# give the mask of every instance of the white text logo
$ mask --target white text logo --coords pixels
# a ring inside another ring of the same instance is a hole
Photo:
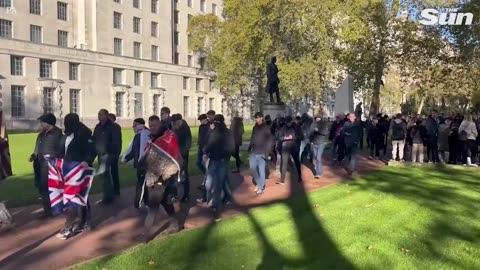
[[[472,13],[458,13],[456,9],[449,10],[445,10],[445,12],[441,12],[435,9],[426,9],[421,11],[421,18],[419,22],[424,25],[472,25],[474,17]]]

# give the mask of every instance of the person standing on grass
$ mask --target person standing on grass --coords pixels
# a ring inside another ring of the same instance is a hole
[[[445,164],[449,159],[449,137],[451,132],[450,127],[451,123],[450,119],[440,118],[439,131],[438,143],[439,161],[443,164]]]
[[[84,167],[92,167],[96,155],[91,130],[81,122],[78,115],[74,113],[68,113],[64,119],[64,125],[65,129],[60,146],[60,158],[62,158],[66,161],[73,161],[86,163]],[[87,201],[85,207],[79,207],[71,209],[68,209],[65,227],[61,230],[57,236],[58,237],[66,239],[80,232],[89,231],[91,228],[91,211],[89,202]]]
[[[404,161],[404,153],[405,143],[407,132],[407,127],[405,123],[402,119],[402,115],[401,114],[397,114],[395,119],[393,121],[390,128],[390,135],[392,142],[392,160],[394,161],[398,158],[399,161],[402,162]],[[397,152],[398,150],[398,154],[397,156]]]
[[[302,182],[301,165],[298,154],[300,150],[300,143],[303,138],[303,134],[299,126],[294,123],[292,117],[287,116],[285,120],[285,124],[283,128],[279,131],[278,135],[278,139],[282,142],[281,163],[281,176],[280,180],[276,182],[277,184],[284,185],[285,183],[286,174],[290,158],[294,158],[293,159],[298,176],[298,182]]]
[[[110,113],[108,117],[113,124],[114,130],[116,134],[116,136],[120,138],[119,144],[116,144],[115,146],[113,159],[111,165],[111,173],[113,184],[113,190],[115,195],[118,196],[120,195],[120,191],[119,170],[119,158],[121,153],[122,147],[122,136],[121,129],[120,125],[116,123],[116,118],[115,114]]]
[[[310,128],[309,139],[313,146],[313,158],[315,165],[315,171],[314,178],[319,179],[323,173],[322,160],[323,153],[326,143],[326,137],[328,132],[327,125],[323,118],[322,114],[319,113],[315,115],[314,120]]]
[[[235,145],[233,135],[229,129],[225,126],[223,115],[216,115],[214,118],[214,128],[209,137],[208,143],[205,148],[205,154],[204,159],[209,160],[208,169],[207,168],[208,173],[212,178],[214,186],[213,191],[213,199],[211,208],[215,219],[219,219],[219,210],[222,192],[224,195],[223,201],[227,204],[231,203],[233,199],[230,189],[229,181],[230,177],[229,162],[230,158],[234,151]]]
[[[348,116],[348,121],[344,125],[342,129],[342,134],[344,139],[345,151],[345,158],[347,162],[348,160],[348,164],[345,168],[350,177],[356,170],[357,155],[359,144],[361,128],[359,121],[356,117],[354,113],[350,113]]]
[[[51,204],[49,195],[48,178],[49,167],[45,156],[48,155],[52,158],[57,158],[61,156],[61,144],[62,132],[56,125],[57,118],[50,112],[39,117],[40,125],[40,132],[37,138],[34,151],[29,160],[33,163],[35,179],[35,185],[38,189],[42,202],[44,213],[38,218],[48,218],[52,217]]]
[[[263,121],[263,115],[260,111],[254,114],[255,121],[255,125],[253,129],[248,149],[250,153],[251,151],[249,162],[251,172],[252,171],[254,180],[256,185],[255,191],[257,195],[263,194],[265,189],[265,180],[266,160],[272,146],[273,138],[272,138],[269,126]]]
[[[190,200],[190,182],[188,170],[188,166],[189,154],[192,144],[192,139],[191,130],[187,122],[183,118],[181,114],[173,114],[172,117],[172,125],[177,125],[178,121],[178,128],[174,129],[174,131],[178,138],[181,156],[183,161],[182,166],[181,174],[183,190],[184,190],[183,197],[181,198],[181,202],[185,203]]]
[[[418,121],[417,119],[415,126],[412,127],[410,135],[412,142],[412,162],[417,163],[423,163],[424,161],[424,156],[425,146],[427,142],[427,132],[425,126],[422,125],[423,120],[419,119]]]
[[[383,149],[383,132],[382,128],[379,124],[378,118],[374,118],[367,132],[368,132],[368,137],[370,141],[370,154],[369,159],[373,160],[374,159],[379,159],[380,157],[380,150]]]
[[[110,113],[105,109],[101,109],[98,114],[98,118],[99,122],[96,126],[93,133],[93,138],[100,167],[100,172],[102,175],[103,197],[102,203],[106,205],[112,203],[115,197],[114,182],[112,178],[112,166],[115,166],[116,156],[118,152],[118,149],[121,149],[121,132],[108,117]]]
[[[427,118],[425,126],[427,131],[427,154],[428,162],[431,163],[437,163],[438,161],[438,113],[437,111],[433,111],[433,113]]]
[[[142,118],[138,118],[133,121],[134,136],[122,158],[122,162],[128,162],[133,160],[133,166],[136,170],[137,179],[134,202],[134,208],[139,209],[142,205],[148,205],[148,190],[145,183],[146,168],[141,159],[144,155],[147,144],[148,139],[150,136],[150,132],[145,126],[145,120]]]
[[[476,141],[478,135],[478,131],[471,114],[468,114],[462,122],[458,130],[460,139],[463,143],[463,161],[464,165],[469,166],[477,166],[475,159],[478,151],[478,147]]]
[[[459,115],[456,115],[453,120],[450,127],[451,132],[449,138],[449,150],[450,154],[449,159],[449,164],[457,164],[458,160],[461,158],[462,148],[461,141],[460,143],[459,137],[458,130],[463,120],[463,117]]]
[[[243,139],[243,135],[245,131],[244,129],[243,118],[236,115],[232,120],[231,124],[230,129],[233,134],[235,143],[235,150],[233,154],[234,159],[235,157],[236,163],[236,171],[234,172],[240,172],[240,167],[242,163],[240,156],[240,148],[242,144]]]

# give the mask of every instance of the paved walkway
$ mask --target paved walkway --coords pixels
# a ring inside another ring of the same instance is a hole
[[[143,222],[145,216],[132,208],[134,190],[130,188],[122,189],[122,195],[112,206],[93,205],[93,224],[96,228],[89,233],[81,234],[69,240],[62,240],[55,237],[56,233],[61,229],[65,219],[61,217],[45,221],[41,221],[34,218],[35,213],[40,211],[39,205],[24,207],[11,210],[16,225],[15,229],[6,234],[0,235],[0,269],[10,270],[26,269],[47,270],[63,268],[94,258],[111,254],[133,246],[142,243],[144,231]],[[288,184],[291,175],[287,174],[287,186],[274,185],[279,175],[272,174],[267,183],[266,192],[261,196],[256,196],[253,191],[252,178],[246,170],[232,176],[232,184],[236,203],[221,214],[223,218],[241,214],[243,210],[253,207],[270,203],[287,198],[293,193],[315,190],[338,182],[347,177],[345,171],[341,168],[333,166],[327,162],[324,167],[324,176],[320,179],[314,179],[310,169],[303,165],[302,174],[305,181],[298,185],[296,180]],[[208,209],[192,203],[188,204],[175,204],[179,219],[187,231],[213,222]],[[361,174],[383,167],[384,163],[377,161],[370,161],[361,156],[358,166]],[[166,228],[164,212],[149,233],[153,238]],[[196,190],[192,197],[192,201],[201,196],[196,188],[200,183],[201,177],[192,177],[192,190]],[[92,199],[93,202],[101,198],[96,194]]]

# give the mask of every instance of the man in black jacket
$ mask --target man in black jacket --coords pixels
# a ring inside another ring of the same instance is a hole
[[[197,143],[198,145],[197,156],[196,165],[202,173],[204,176],[206,173],[206,169],[203,162],[204,148],[206,145],[208,141],[208,136],[210,128],[210,126],[208,123],[208,119],[206,114],[202,114],[197,118],[200,122],[200,124],[198,132],[198,139]],[[205,183],[202,183],[202,186],[199,187],[203,189]]]
[[[96,151],[102,173],[103,199],[102,204],[110,204],[114,199],[114,195],[113,182],[111,172],[111,168],[119,149],[121,146],[121,133],[108,118],[108,111],[105,109],[101,109],[98,114],[99,124],[96,125],[93,135]]]
[[[174,125],[179,121],[178,129],[172,129],[176,134],[178,138],[179,145],[181,154],[183,161],[181,171],[182,185],[184,189],[183,198],[182,196],[181,202],[188,202],[190,195],[190,185],[188,169],[189,153],[191,148],[192,142],[192,137],[191,130],[187,122],[183,118],[181,114],[175,114],[171,116],[172,120],[172,125]]]
[[[257,186],[255,190],[257,195],[263,194],[265,187],[265,179],[266,161],[267,157],[271,150],[273,143],[273,139],[270,131],[270,127],[263,121],[263,115],[260,111],[254,114],[256,124],[253,129],[249,147],[247,148],[251,153],[249,161],[254,180]]]
[[[356,117],[354,113],[350,113],[348,116],[348,121],[344,125],[342,129],[342,135],[344,139],[345,151],[345,157],[349,164],[345,168],[347,172],[350,176],[355,172],[356,168],[356,161],[359,144],[361,135],[360,136],[361,129],[361,125],[359,121]]]
[[[122,147],[122,138],[121,127],[116,122],[116,118],[115,114],[109,113],[109,117],[108,115],[109,120],[113,123],[114,131],[117,135],[116,136],[120,138],[119,144],[115,144],[114,155],[112,161],[111,172],[113,184],[113,190],[115,195],[120,195],[119,167],[118,165]]]
[[[315,121],[311,125],[309,132],[309,139],[313,146],[314,159],[315,163],[315,172],[314,177],[318,179],[323,174],[322,161],[322,157],[323,153],[326,143],[326,138],[328,130],[327,131],[327,126],[326,122],[322,118],[322,114],[319,113],[315,115]]]
[[[225,126],[223,115],[216,115],[214,118],[214,123],[215,127],[209,137],[208,142],[205,148],[205,154],[204,159],[209,159],[208,174],[212,177],[214,184],[214,194],[211,208],[215,218],[218,218],[218,213],[222,191],[224,195],[223,201],[230,203],[233,199],[229,186],[229,162],[230,158],[233,153],[235,148],[233,135],[229,129]]]
[[[277,133],[278,139],[282,142],[281,159],[281,177],[277,184],[283,185],[285,182],[286,172],[288,167],[288,163],[291,157],[293,158],[297,172],[298,176],[298,182],[302,182],[301,168],[301,164],[299,158],[300,144],[303,139],[303,134],[300,127],[296,124],[294,122],[291,116],[287,116],[285,119],[285,126]]]
[[[56,117],[50,112],[39,117],[41,130],[37,138],[34,153],[32,154],[30,159],[33,163],[35,178],[35,186],[37,187],[42,199],[42,203],[44,211],[43,215],[39,218],[47,218],[52,216],[48,184],[48,172],[49,170],[48,163],[44,156],[48,155],[52,158],[56,158],[61,156],[61,150],[60,145],[62,134],[61,130],[56,125]]]
[[[81,123],[77,114],[73,113],[68,113],[64,119],[64,125],[65,129],[60,146],[61,150],[61,157],[67,161],[84,162],[87,167],[92,167],[96,155],[95,152],[95,146],[93,142],[91,130],[82,123]],[[67,216],[66,225],[57,236],[66,239],[80,232],[90,230],[91,213],[89,201],[86,202],[86,207],[79,207],[75,209],[69,209]]]

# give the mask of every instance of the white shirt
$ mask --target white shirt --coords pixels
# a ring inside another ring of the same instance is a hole
[[[66,137],[65,144],[65,156],[67,153],[69,145],[73,139],[74,137],[74,133],[72,133],[72,134]]]

